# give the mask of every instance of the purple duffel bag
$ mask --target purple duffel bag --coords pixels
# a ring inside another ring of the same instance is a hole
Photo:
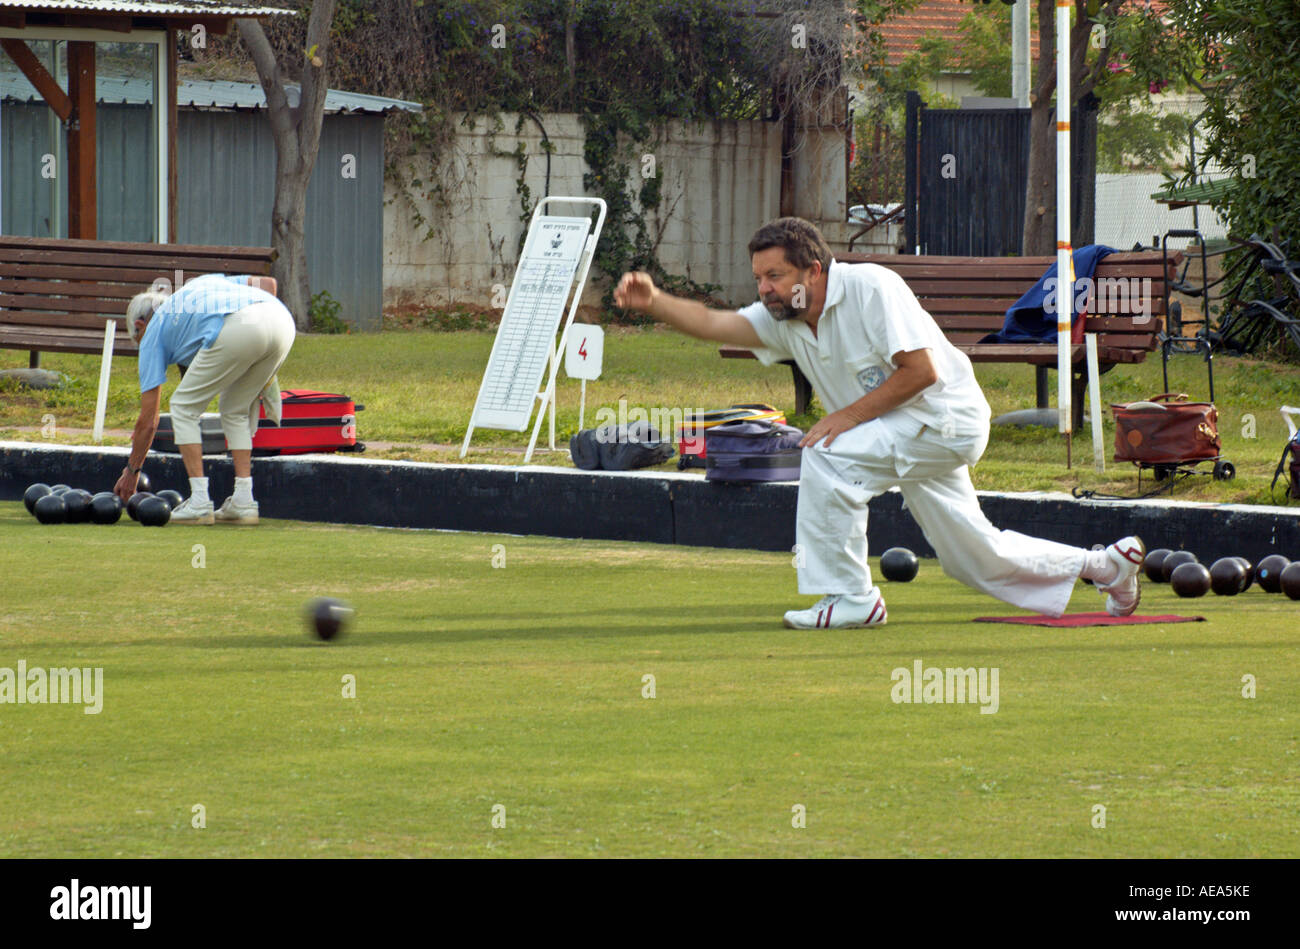
[[[794,481],[799,479],[802,450],[798,445],[804,433],[794,426],[766,421],[739,421],[716,426],[705,430],[706,479],[713,481],[744,482],[765,481]]]

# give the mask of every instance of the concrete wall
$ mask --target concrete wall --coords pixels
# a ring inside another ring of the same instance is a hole
[[[416,174],[425,186],[402,193],[390,182],[386,185],[384,227],[385,304],[461,302],[490,306],[495,283],[510,286],[522,234],[526,232],[517,185],[521,170],[514,151],[521,142],[528,162],[523,176],[534,203],[545,195],[584,195],[583,176],[590,171],[583,157],[584,129],[576,114],[541,115],[551,150],[549,191],[542,133],[536,122],[505,113],[500,124],[482,117],[461,125],[437,174],[426,156],[416,161]],[[652,156],[654,173],[662,180],[662,201],[647,215],[651,239],[658,241],[659,258],[670,272],[724,287],[723,295],[738,306],[756,298],[745,246],[756,227],[779,213],[780,126],[760,121],[711,121],[667,124],[651,144],[636,149],[630,171],[639,190],[645,155]],[[598,303],[600,275],[594,270],[583,302]],[[839,200],[843,219],[843,151],[841,145]],[[430,190],[436,180],[441,192]],[[417,223],[416,212],[428,223]]]

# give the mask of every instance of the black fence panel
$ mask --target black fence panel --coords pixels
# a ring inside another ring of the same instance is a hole
[[[908,93],[906,121],[906,240],[908,248],[929,255],[1000,256],[1020,254],[1029,153],[1030,109],[927,109],[916,93]],[[1072,243],[1077,247],[1093,242],[1095,215],[1096,113],[1092,103],[1086,103],[1073,111],[1071,142]]]

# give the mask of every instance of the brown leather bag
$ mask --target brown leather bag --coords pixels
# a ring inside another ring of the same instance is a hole
[[[1172,464],[1217,458],[1221,455],[1222,446],[1217,427],[1217,411],[1213,403],[1191,403],[1186,394],[1162,393],[1148,401],[1111,405],[1116,424],[1115,447],[1115,460],[1151,464]]]

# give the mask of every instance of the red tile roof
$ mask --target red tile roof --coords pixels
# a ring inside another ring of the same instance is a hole
[[[923,0],[914,11],[884,23],[880,29],[886,44],[887,66],[897,66],[907,55],[919,51],[919,40],[930,31],[952,40],[960,51],[962,33],[958,24],[978,4],[972,0]],[[1159,13],[1168,6],[1163,0],[1130,0],[1130,7],[1137,8],[1149,6]],[[1032,29],[1030,37],[1030,54],[1031,62],[1036,60],[1038,53],[1038,31]]]

